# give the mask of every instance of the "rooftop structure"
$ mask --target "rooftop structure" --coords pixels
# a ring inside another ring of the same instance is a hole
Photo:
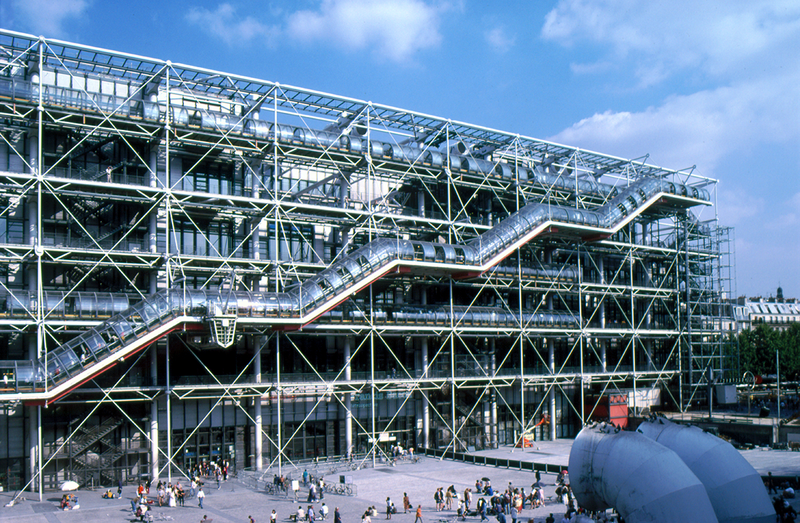
[[[782,288],[778,287],[777,296],[768,298],[758,297],[749,298],[740,297],[733,306],[737,332],[752,328],[761,323],[766,324],[777,330],[784,330],[794,323],[800,322],[800,303],[794,298],[784,298]]]
[[[468,450],[531,439],[574,437],[605,396],[627,394],[633,411],[655,406],[649,397],[681,410],[704,394],[707,371],[723,377],[728,368],[720,350],[731,282],[731,229],[718,226],[713,205],[716,182],[690,171],[678,171],[429,115],[233,74],[0,30],[0,241],[4,262],[0,274],[0,370],[3,374],[0,458],[10,472],[6,487],[54,488],[64,479],[105,484],[170,477],[198,462],[225,459],[236,468],[292,470],[300,459],[349,454],[376,461],[394,445]]]

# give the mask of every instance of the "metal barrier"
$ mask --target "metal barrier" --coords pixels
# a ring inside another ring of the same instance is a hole
[[[533,472],[539,471],[540,472],[557,474],[566,468],[566,465],[551,464],[492,457],[483,455],[441,450],[439,449],[423,449],[424,455],[439,458],[494,467],[521,470],[527,470]]]

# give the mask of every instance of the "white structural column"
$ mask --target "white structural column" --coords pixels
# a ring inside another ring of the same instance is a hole
[[[156,484],[159,474],[158,420],[158,396],[151,401],[150,438],[150,454],[151,484]],[[150,349],[151,385],[155,386],[158,380],[157,365],[157,344],[153,344]]]
[[[422,401],[421,409],[422,423],[422,442],[425,449],[430,448],[430,411],[428,394],[425,390],[420,390]],[[428,379],[428,351],[429,349],[427,336],[420,339],[420,364],[423,372],[422,381]],[[423,288],[421,291],[421,302],[423,306],[427,306],[427,289]]]
[[[352,399],[352,392],[347,392],[344,397],[345,415],[345,455],[349,456],[353,454],[353,432]],[[352,339],[349,335],[344,337],[344,377],[345,381],[350,382],[352,378],[351,355],[351,343]]]
[[[600,340],[600,355],[602,370],[605,374],[607,371],[607,356],[608,340],[604,338]],[[606,325],[606,304],[605,300],[602,296],[600,299],[600,322],[601,330],[605,331]],[[600,284],[605,286],[604,257],[601,255],[598,260],[598,267]]]
[[[39,492],[41,498],[41,470],[38,468],[40,464],[41,427],[39,421],[41,414],[41,406],[30,407],[28,412],[30,425],[29,432],[29,467],[31,479],[38,478],[32,483],[31,490]],[[38,258],[42,248],[38,243],[39,211],[41,180],[37,184],[37,191],[30,192],[27,209],[28,219],[28,232],[27,236],[28,244],[33,246]],[[42,306],[36,308],[37,329],[35,336],[29,338],[29,359],[38,359],[42,352],[41,347],[42,333],[41,316]],[[27,160],[30,174],[37,175],[38,147],[38,136],[32,132],[27,135],[28,151]],[[27,268],[28,284],[28,290],[37,296],[37,301],[42,298],[39,289],[38,264],[29,263]],[[18,142],[23,145],[25,138],[21,138]]]
[[[485,390],[483,402],[483,413],[484,435],[484,446],[488,448],[492,445],[492,433],[491,416],[493,392],[490,381]],[[490,355],[488,351],[488,339],[484,339],[485,344],[482,364],[485,371],[490,377],[492,376],[491,371],[493,364],[490,360]]]
[[[429,400],[427,392],[423,390],[419,390],[422,398],[421,412],[422,422],[422,442],[425,449],[430,448],[430,413]],[[423,380],[428,378],[428,337],[423,337],[420,341],[420,357],[421,367],[423,371]]]
[[[257,395],[254,399],[254,428],[255,454],[254,458],[256,471],[261,471],[263,467],[263,444],[262,397]],[[260,338],[260,343],[255,346],[255,353],[253,362],[254,370],[253,376],[255,384],[260,384],[262,379],[261,372],[261,351],[266,342],[264,338]]]
[[[173,463],[172,444],[172,421],[171,404],[170,373],[170,339],[166,338],[165,373],[165,392],[166,414],[166,442],[168,459],[167,460],[167,472],[168,482],[172,483],[172,467]]]
[[[497,397],[496,389],[492,386],[491,397],[491,434],[492,432],[491,444],[492,448],[497,448],[499,444],[498,437]],[[489,342],[490,342],[489,356],[491,368],[491,372],[490,374],[494,379],[496,372],[496,353],[495,338],[490,338]]]
[[[548,398],[550,418],[549,429],[550,427],[550,440],[555,442],[556,436],[556,423],[557,419],[556,414],[555,387],[555,382],[550,387]],[[547,338],[548,360],[548,365],[552,376],[555,376],[555,367],[554,340],[552,338]],[[553,312],[553,297],[551,293],[547,293],[546,302],[546,308],[548,312]],[[549,266],[552,262],[552,248],[547,248],[544,253],[545,263]]]

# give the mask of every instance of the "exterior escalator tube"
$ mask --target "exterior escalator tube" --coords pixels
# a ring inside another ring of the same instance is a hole
[[[775,511],[760,475],[731,444],[696,427],[677,424],[661,417],[642,422],[636,431],[674,451],[687,465],[704,485],[720,523],[766,523],[775,521]]]
[[[614,507],[628,523],[658,522],[713,523],[718,521],[711,503],[703,485],[676,453],[639,433],[622,431],[611,425],[601,424],[586,427],[577,435],[572,447],[569,460],[569,473],[571,487],[580,505],[589,510],[601,510]]]

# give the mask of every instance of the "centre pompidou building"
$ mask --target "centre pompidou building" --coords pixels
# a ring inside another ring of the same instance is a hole
[[[65,479],[105,485],[174,475],[201,461],[228,460],[234,469],[294,468],[304,460],[351,455],[358,460],[379,460],[392,446],[469,451],[534,440],[574,437],[586,420],[620,406],[632,415],[655,408],[683,410],[704,399],[709,376],[725,378],[730,368],[720,350],[730,270],[730,230],[716,224],[714,180],[697,175],[406,110],[248,77],[0,30],[0,304],[0,409],[0,457],[6,488],[52,488]]]

